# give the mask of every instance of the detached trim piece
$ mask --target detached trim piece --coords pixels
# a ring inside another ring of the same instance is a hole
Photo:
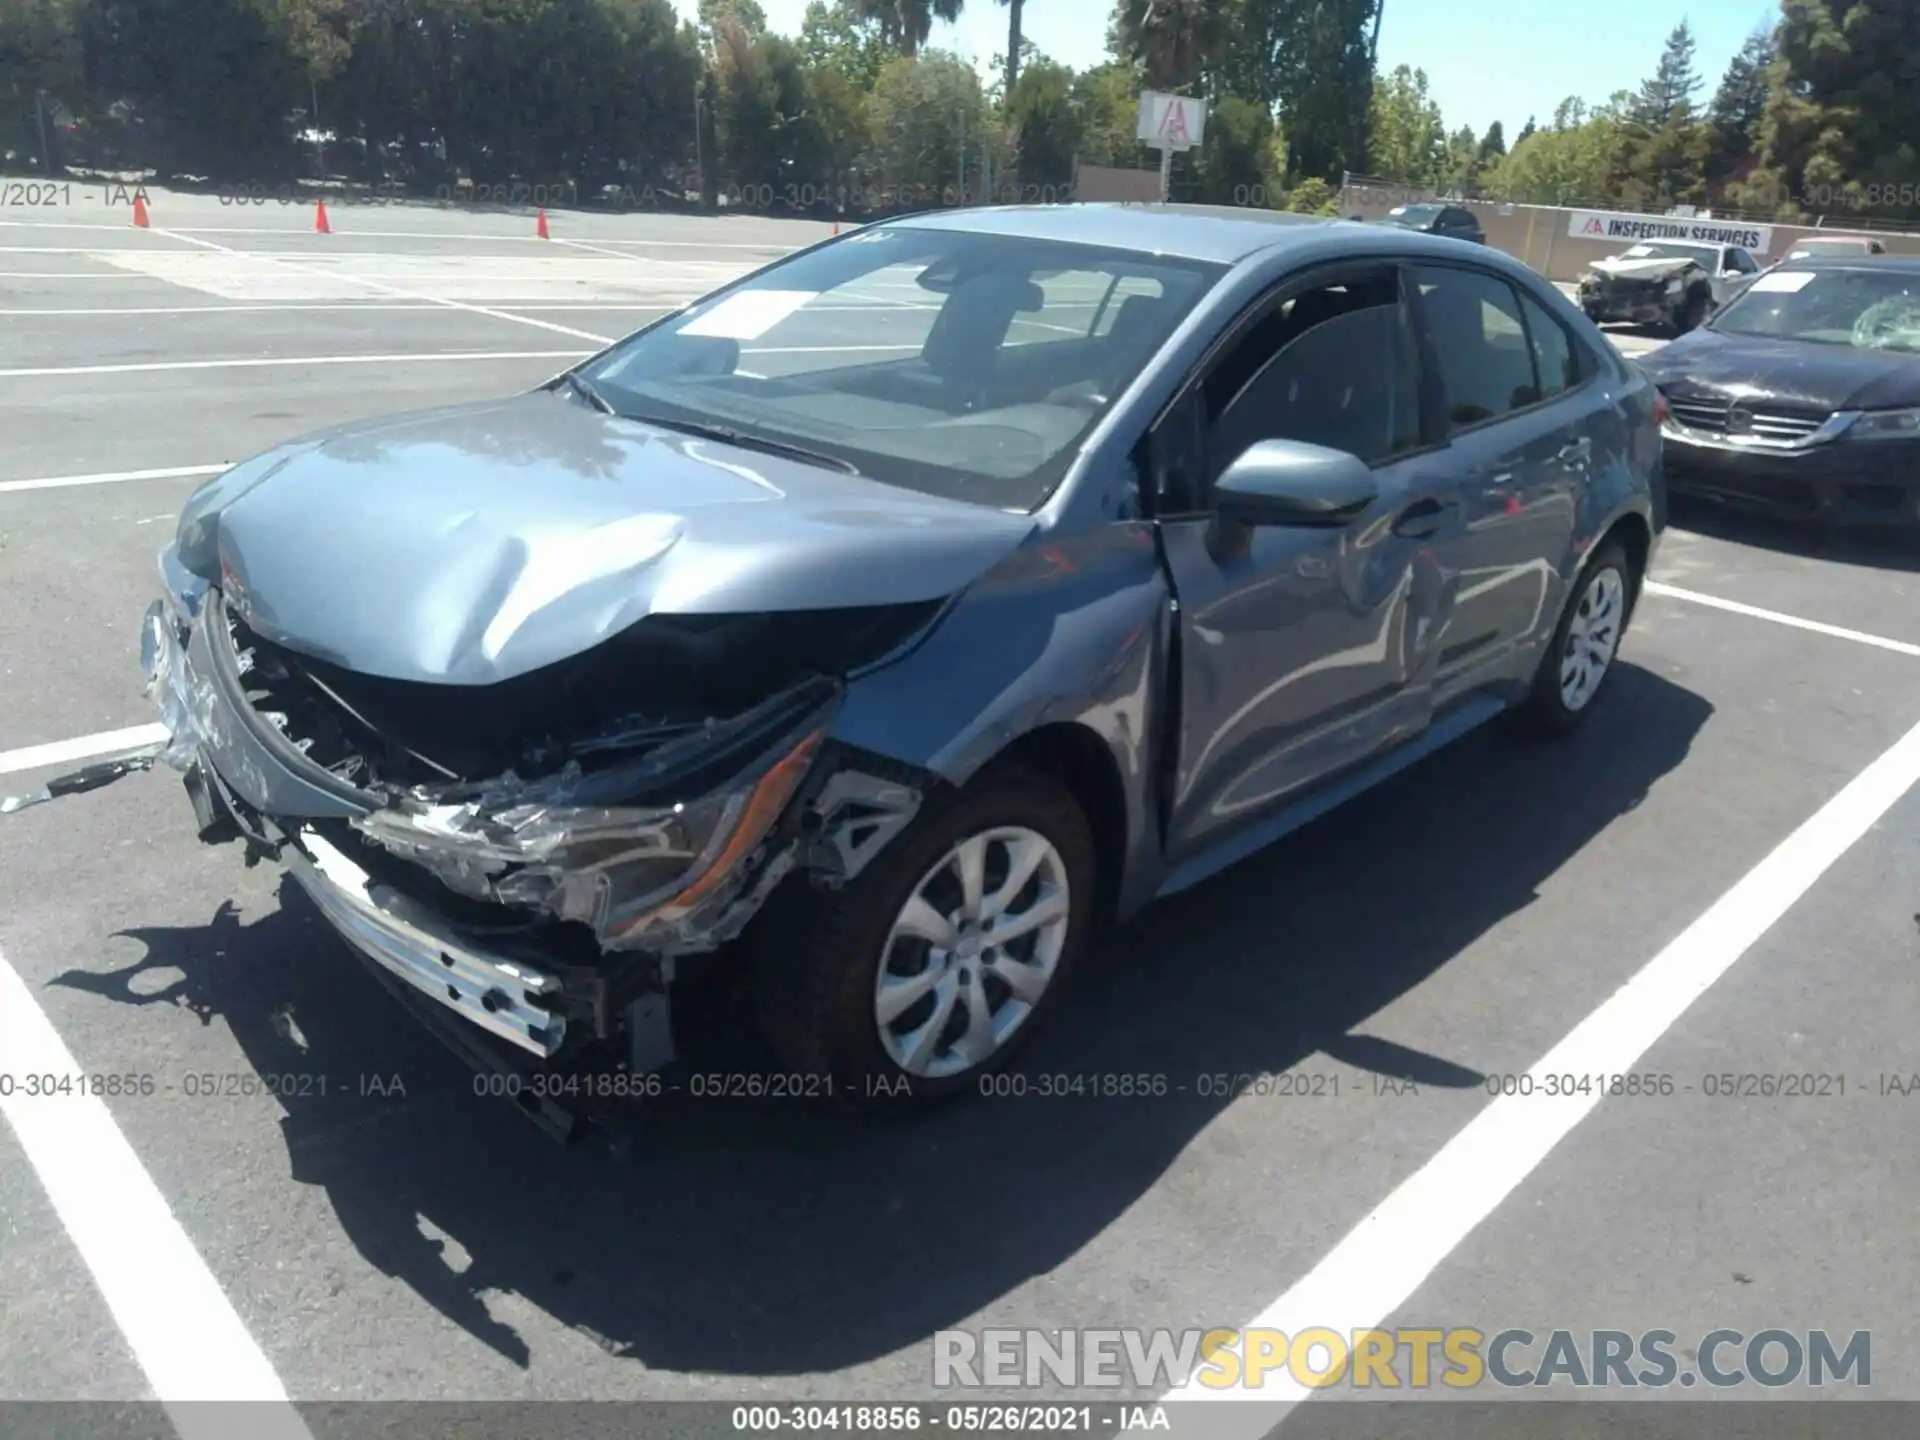
[[[545,1060],[562,1048],[566,1027],[565,1018],[540,1002],[559,1000],[560,977],[478,951],[457,937],[430,913],[374,880],[349,857],[309,829],[296,830],[281,853],[297,881],[345,939],[398,978],[480,1027]]]

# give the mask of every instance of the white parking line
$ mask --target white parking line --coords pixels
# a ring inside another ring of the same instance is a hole
[[[611,343],[613,338],[475,304],[409,291],[354,275],[331,272],[331,277],[353,283],[402,300],[425,301],[448,308],[591,340],[603,346]],[[164,235],[220,253],[245,259],[247,252],[180,232],[156,229],[150,233]],[[326,277],[329,273],[289,260],[271,260],[266,263],[281,265],[298,273]]]
[[[35,367],[0,369],[0,378],[37,377],[219,369],[329,365],[487,361],[531,359],[576,359],[594,352],[583,350],[548,351],[530,352],[468,352],[406,353],[371,355],[341,355],[302,357],[256,357],[229,359],[131,363],[67,367]]]
[[[66,764],[135,749],[165,739],[168,733],[163,725],[157,723],[72,738],[65,740],[0,752],[0,775]]]
[[[93,473],[0,482],[0,493],[9,493],[148,480],[184,478],[215,475],[231,467],[231,461],[219,464],[172,467],[153,469]]]
[[[1494,1212],[1599,1102],[1599,1095],[1548,1095],[1548,1075],[1628,1072],[1700,996],[1734,965],[1920,778],[1920,725],[1914,727],[1814,814],[1530,1069],[1531,1094],[1496,1098],[1417,1172],[1399,1186],[1298,1282],[1246,1325],[1294,1334],[1318,1326],[1346,1335],[1383,1326],[1460,1243]],[[1313,1393],[1288,1372],[1257,1388],[1212,1389],[1193,1379],[1162,1398],[1266,1401],[1241,1413],[1250,1439],[1271,1432],[1287,1408]]]
[[[23,317],[121,316],[136,315],[203,315],[237,313],[336,311],[350,313],[384,313],[406,311],[435,311],[444,307],[431,303],[387,303],[343,300],[323,303],[220,304],[166,307],[104,307],[0,309],[0,316]]]
[[[233,1434],[233,1415],[198,1407],[208,1401],[266,1402],[270,1409],[249,1411],[245,1431],[288,1437],[309,1435],[272,1366],[250,1334],[100,1098],[90,1095],[29,1095],[18,1082],[0,1093],[0,1108],[158,1399],[184,1440]],[[11,1074],[72,1077],[83,1071],[12,965],[0,954],[0,1050]]]
[[[1646,593],[1682,600],[1835,638],[1844,639],[1910,656],[1920,656],[1920,645],[1802,618],[1649,580],[1643,587]]]
[[[351,238],[397,238],[447,241],[466,239],[554,244],[531,233],[497,234],[481,230],[420,232],[343,229],[334,226],[334,234]],[[594,237],[594,243],[640,247],[754,250],[779,252],[793,247],[781,242],[728,242]],[[289,237],[312,234],[311,230],[295,227],[243,227],[178,225],[169,223],[166,230],[201,235],[260,235]],[[106,230],[127,233],[132,223],[69,222],[0,220],[0,227],[38,229]],[[75,250],[89,247],[6,247],[10,248]],[[329,214],[330,226],[334,215],[353,207],[338,204]]]

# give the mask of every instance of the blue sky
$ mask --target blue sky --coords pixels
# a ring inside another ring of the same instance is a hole
[[[1663,0],[1510,0],[1478,10],[1460,0],[1386,0],[1380,42],[1381,69],[1403,64],[1423,69],[1450,131],[1468,123],[1479,133],[1499,118],[1510,141],[1531,113],[1544,125],[1560,100],[1571,93],[1598,102],[1615,90],[1634,87],[1654,70],[1667,33],[1684,12],[1695,33],[1703,103],[1746,36],[1779,12],[1764,0],[1696,0],[1681,13]],[[1027,0],[1022,29],[1039,49],[1061,62],[1080,69],[1101,61],[1112,0]],[[983,68],[1005,48],[1007,11],[992,0],[971,0],[956,25],[937,24],[931,43],[967,56]],[[790,35],[798,31],[806,0],[760,0],[773,29]],[[674,0],[682,14],[693,14],[696,0]]]

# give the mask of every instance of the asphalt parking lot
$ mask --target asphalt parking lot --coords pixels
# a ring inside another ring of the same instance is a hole
[[[940,1329],[1365,1325],[1556,1329],[1872,1331],[1874,1396],[1920,1400],[1920,1176],[1915,911],[1920,908],[1920,627],[1914,543],[1831,540],[1680,510],[1603,708],[1572,742],[1538,747],[1482,733],[1146,917],[1119,936],[1024,1063],[1026,1074],[1164,1076],[1160,1097],[978,1099],[907,1127],[857,1122],[802,1103],[684,1102],[647,1111],[626,1154],[556,1147],[495,1099],[397,1009],[276,871],[197,844],[180,789],[166,771],[0,819],[0,1034],[45,1056],[40,1016],[84,1071],[156,1078],[156,1094],[9,1103],[0,1136],[0,1399],[911,1399],[930,1395],[932,1337]],[[726,278],[828,232],[807,222],[565,214],[541,242],[527,214],[338,206],[318,236],[309,209],[158,195],[148,231],[105,204],[0,212],[0,793],[20,792],[154,719],[133,661],[155,553],[184,497],[212,471],[298,432],[357,417],[520,390]],[[1489,1091],[1557,1054],[1568,1068],[1672,1077],[1666,1092],[1569,1105]],[[686,1064],[715,1070],[757,1063],[721,1000]],[[877,293],[847,342],[881,347],[914,313]],[[1737,1082],[1777,1075],[1834,1077],[1804,1098]]]

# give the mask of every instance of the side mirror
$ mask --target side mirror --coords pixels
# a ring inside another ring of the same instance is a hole
[[[1214,494],[1217,511],[1224,518],[1248,525],[1332,527],[1349,523],[1379,497],[1378,481],[1368,465],[1352,453],[1303,442],[1284,440],[1265,440],[1254,443],[1229,465],[1215,484]]]

